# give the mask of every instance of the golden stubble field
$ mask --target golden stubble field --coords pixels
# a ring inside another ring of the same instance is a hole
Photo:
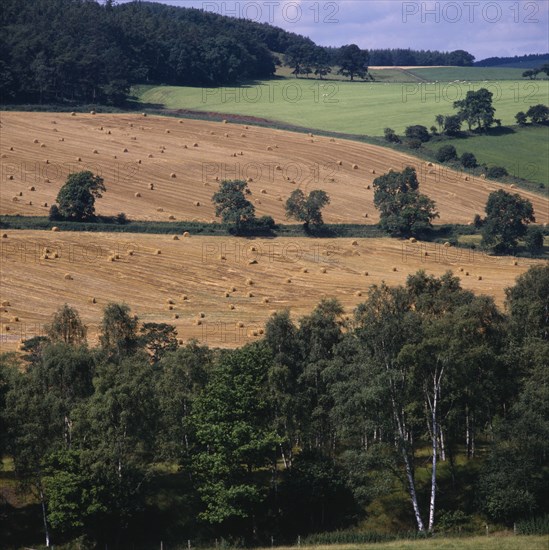
[[[97,203],[97,212],[109,216],[123,211],[129,218],[144,220],[181,220],[214,221],[214,211],[210,198],[218,186],[218,180],[239,178],[248,179],[257,215],[272,215],[277,222],[285,222],[284,203],[290,193],[298,187],[306,191],[323,188],[331,197],[331,204],[325,209],[324,220],[331,223],[375,223],[379,219],[373,204],[372,180],[391,169],[400,170],[407,165],[417,166],[422,191],[436,201],[440,216],[436,223],[470,223],[477,212],[482,214],[489,192],[506,186],[461,174],[437,165],[431,166],[413,157],[368,144],[230,123],[183,120],[138,114],[91,114],[2,112],[0,141],[1,171],[0,214],[45,215],[69,173],[88,169],[104,178],[108,192]],[[532,201],[539,224],[549,222],[549,201],[541,196],[521,190],[515,190]]]
[[[505,288],[513,285],[516,277],[541,261],[520,259],[488,257],[465,249],[448,248],[430,243],[414,243],[392,239],[317,239],[293,238],[254,239],[193,236],[153,235],[98,233],[26,231],[3,231],[8,236],[0,239],[2,271],[0,285],[1,296],[0,339],[3,351],[16,349],[22,339],[41,334],[54,311],[65,302],[78,309],[89,330],[90,341],[94,344],[104,305],[112,301],[127,303],[143,322],[165,322],[174,324],[182,341],[194,338],[213,346],[232,347],[243,345],[260,337],[266,321],[273,312],[289,308],[294,318],[308,314],[323,296],[340,299],[348,315],[365,297],[369,286],[384,281],[390,285],[403,284],[408,274],[421,269],[438,276],[450,269],[460,276],[464,288],[494,296],[499,305],[503,304]]]

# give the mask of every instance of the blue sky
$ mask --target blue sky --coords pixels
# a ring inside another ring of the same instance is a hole
[[[549,51],[549,0],[422,0],[414,1],[392,0],[155,0],[167,4],[203,9],[225,15],[238,16],[260,21],[265,21],[290,31],[310,37],[320,45],[333,46],[354,43],[365,49],[373,48],[406,47],[447,51],[462,49],[469,51],[479,60],[487,57],[520,55],[528,53],[545,53]]]

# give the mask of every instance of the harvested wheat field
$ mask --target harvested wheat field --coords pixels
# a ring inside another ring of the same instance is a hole
[[[323,189],[331,196],[331,203],[324,211],[324,220],[329,223],[377,223],[378,216],[373,204],[372,182],[379,175],[392,169],[400,170],[407,165],[417,166],[422,191],[436,201],[440,216],[436,223],[470,223],[476,213],[482,213],[489,193],[504,186],[497,183],[467,176],[440,166],[430,166],[415,158],[384,148],[356,142],[256,127],[132,114],[85,114],[4,112],[1,116],[1,168],[0,214],[46,215],[68,173],[89,170],[104,177],[107,193],[97,203],[97,212],[108,216],[123,212],[130,218],[144,220],[180,220],[213,221],[215,212],[210,199],[220,180],[240,178],[248,180],[257,215],[272,215],[276,221],[284,221],[284,201],[294,189]],[[543,197],[526,191],[516,190],[532,201],[539,224],[549,222],[549,201]]]
[[[54,311],[66,302],[78,309],[89,330],[90,342],[95,341],[103,307],[110,301],[125,301],[143,321],[173,323],[182,339],[196,338],[213,346],[236,347],[261,336],[265,322],[274,311],[290,308],[295,317],[309,313],[322,297],[335,297],[341,301],[348,315],[364,299],[370,285],[384,281],[390,285],[403,284],[407,275],[423,268],[430,274],[440,275],[450,269],[461,277],[464,288],[494,296],[499,305],[503,303],[505,287],[512,286],[516,277],[540,261],[510,258],[487,257],[473,251],[419,242],[415,243],[393,239],[340,239],[318,240],[299,238],[256,239],[182,236],[177,241],[170,235],[88,234],[71,232],[9,231],[6,238],[0,240],[2,269],[0,333],[3,350],[16,349],[22,339],[43,333],[43,327]]]

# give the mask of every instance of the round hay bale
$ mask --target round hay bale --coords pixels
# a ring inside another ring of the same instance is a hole
[[[10,318],[10,322],[14,322],[16,323],[20,321],[19,317],[15,316],[15,317]]]
[[[325,267],[321,267],[323,268],[320,268],[320,272],[324,274],[328,272],[327,271]]]
[[[515,189],[516,188],[515,184],[511,184],[510,187],[511,189]]]
[[[124,148],[123,151],[123,153],[128,153],[129,152],[127,148]]]
[[[263,303],[269,303],[270,301],[268,297],[264,297],[262,300]]]
[[[161,255],[161,250],[159,249],[158,248],[155,252],[156,255]]]
[[[250,259],[248,262],[249,265],[254,265],[258,264],[258,261],[254,259]]]
[[[94,149],[93,152],[93,154],[99,154],[98,150],[96,149]]]
[[[249,129],[249,126],[247,125],[246,124],[245,129]]]
[[[304,273],[308,273],[308,269],[304,267],[305,268],[302,268],[301,272]]]
[[[170,312],[171,311],[174,309],[174,306],[172,305],[168,305],[167,308]]]
[[[38,144],[39,142],[39,140],[38,139],[34,139],[33,142],[33,143]]]
[[[43,207],[48,207],[48,203],[46,201],[44,204],[43,202]]]
[[[250,298],[254,297],[254,294],[252,292],[248,292],[247,295],[248,298]]]
[[[137,192],[133,195],[137,198],[141,197],[141,193]]]
[[[393,272],[397,272],[397,267],[393,267],[392,270]]]
[[[267,146],[266,150],[269,151],[273,151],[273,148],[271,146]]]
[[[175,216],[171,215],[167,218],[171,221],[172,221],[176,220]]]
[[[165,132],[166,134],[170,134],[170,130],[168,128]]]
[[[483,277],[479,275],[478,278],[479,281],[482,281],[483,279]]]
[[[177,177],[175,173],[171,173],[170,176],[171,178],[175,178]]]
[[[107,132],[108,135],[111,135],[111,131],[109,129]]]
[[[291,278],[287,278],[286,281],[286,283],[292,283],[292,279]]]
[[[56,232],[60,231],[59,230],[59,227],[55,226],[53,227],[52,227],[51,231]]]
[[[225,118],[222,122],[223,124],[227,124],[228,122]]]
[[[173,235],[172,238],[172,240],[176,241],[180,239],[179,238],[177,235]]]
[[[182,300],[184,301],[188,301],[188,296],[186,294],[182,294],[181,297]]]
[[[97,302],[95,297],[91,297],[89,301],[90,303],[95,304]]]
[[[71,112],[71,116],[76,116],[76,112]]]
[[[190,238],[190,233],[187,231],[186,230],[183,234],[183,237],[186,238]]]
[[[352,167],[355,171],[356,170],[359,168],[357,164],[353,164]]]
[[[250,286],[254,285],[254,281],[251,279],[247,279],[246,282],[246,284]]]
[[[229,307],[230,310],[234,310],[235,309],[235,305],[234,304],[230,304]]]
[[[376,172],[373,168],[371,171],[372,174],[376,174]]]
[[[341,166],[343,163],[341,160],[338,160],[337,163],[337,165]]]
[[[195,324],[198,326],[202,325],[202,320],[200,319],[196,319]]]
[[[244,133],[243,132],[240,136],[240,137],[245,138],[246,138],[246,134]]]
[[[10,180],[14,180],[14,176],[13,175],[9,175],[8,178]]]
[[[427,165],[427,166],[432,167],[433,165],[433,163],[432,162],[428,162]]]
[[[82,160],[82,158],[81,157],[77,157],[77,162],[81,162]]]
[[[452,246],[450,242],[447,241],[444,243],[444,247],[447,248],[448,248]]]
[[[199,147],[199,144],[198,143],[194,143],[193,146],[194,147]]]
[[[518,261],[514,260],[516,261],[513,261],[513,265],[516,266],[518,266]]]
[[[369,272],[367,271],[365,271],[364,274],[364,276],[369,276]]]
[[[267,190],[265,189],[261,189],[261,191],[259,191],[263,194],[267,194]]]
[[[248,179],[247,177],[247,182],[249,183],[253,182],[253,178],[249,177]]]
[[[183,124],[185,122],[183,120],[179,120],[179,124]]]
[[[149,188],[150,190],[154,190],[154,183],[149,183]]]
[[[5,331],[8,332],[10,331],[10,327],[9,326],[5,326]]]
[[[10,302],[5,300],[1,302],[2,307],[9,307],[11,306]]]
[[[357,240],[353,240],[355,241],[352,241],[351,245],[354,246],[358,246],[358,244],[359,244]]]
[[[467,270],[465,273],[465,276],[469,276],[469,272]]]
[[[68,273],[64,275],[64,279],[67,280],[73,280],[72,274]]]
[[[485,174],[481,174],[480,177],[482,179],[486,179],[486,175]]]
[[[467,181],[469,181],[470,178],[467,176],[465,176],[464,180]]]
[[[115,261],[115,257],[111,255],[111,256],[108,257],[108,261],[113,262]]]
[[[229,290],[232,292],[236,292],[237,290],[237,288],[233,286],[233,288],[232,286]]]
[[[142,115],[143,117],[147,117],[147,113],[143,112]]]
[[[35,191],[35,187],[33,186],[31,186],[27,189],[32,192]]]
[[[4,233],[2,234],[2,238],[8,238],[8,234]]]
[[[244,328],[245,325],[244,324],[242,321],[240,321],[236,323],[236,326],[239,328]]]
[[[206,316],[204,312],[200,312],[199,314],[199,318],[205,318],[205,316]]]
[[[224,293],[224,297],[228,298],[228,297],[232,296],[231,295],[229,291],[225,291]]]
[[[159,207],[155,210],[157,210],[157,212],[164,212],[164,209],[161,207]]]
[[[177,313],[173,315],[174,320],[175,319],[179,319],[179,313],[178,315]]]
[[[355,294],[355,296],[360,297],[362,296],[362,292],[360,291],[356,291]]]
[[[460,267],[459,270],[460,272],[464,272],[464,268],[462,267]]]
[[[202,204],[198,201],[195,201],[194,204],[196,207],[200,207],[201,205]]]
[[[408,240],[412,243],[417,243],[417,239],[413,237],[412,237]]]
[[[93,110],[91,111],[90,112],[91,115],[95,115],[97,113]]]
[[[148,154],[148,158],[154,158],[153,155],[154,154]]]

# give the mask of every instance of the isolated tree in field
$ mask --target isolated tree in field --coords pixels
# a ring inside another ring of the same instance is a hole
[[[339,53],[339,67],[338,74],[349,77],[352,82],[355,76],[365,79],[368,73],[368,69],[369,55],[367,51],[361,49],[355,44],[342,46]]]
[[[483,244],[493,247],[495,252],[507,252],[517,246],[517,240],[526,235],[528,223],[535,222],[533,206],[529,200],[523,198],[518,194],[511,194],[503,190],[498,190],[490,194],[485,208],[486,216],[483,223],[482,234]]]
[[[95,198],[101,198],[106,189],[103,182],[104,180],[99,176],[95,176],[89,171],[82,171],[84,172],[74,173],[69,175],[65,184],[60,190],[56,199],[59,206],[59,214],[64,218],[76,221],[83,221],[93,218],[95,214]]]
[[[482,88],[477,91],[468,91],[464,100],[454,102],[454,108],[458,108],[458,115],[462,121],[467,122],[470,131],[475,124],[480,131],[489,129],[494,123],[494,119],[495,109],[492,104],[493,93],[485,88]]]
[[[540,104],[536,104],[538,105],[531,106],[526,113],[526,116],[529,117],[534,124],[540,124],[546,122],[549,118],[549,109],[546,105]]]
[[[319,226],[323,224],[322,214],[321,211],[323,207],[330,203],[330,199],[327,193],[321,190],[314,190],[306,197],[302,190],[298,189],[292,192],[286,203],[286,216],[304,223],[304,227],[307,228],[311,225]]]
[[[373,183],[374,189],[374,204],[380,212],[380,226],[391,234],[405,236],[415,234],[432,226],[432,220],[439,216],[435,209],[435,203],[425,195],[418,193],[419,183],[415,169],[407,166],[402,172],[391,171],[375,179]]]
[[[521,111],[515,115],[516,123],[522,126],[527,124],[527,116],[525,112]]]
[[[221,216],[224,223],[234,226],[237,232],[241,231],[245,225],[255,219],[255,208],[252,203],[245,198],[245,193],[248,192],[247,186],[247,182],[240,180],[225,180],[220,183],[219,191],[213,195],[212,201],[215,205],[215,210],[216,216]]]
[[[81,320],[77,310],[65,304],[53,316],[51,324],[47,325],[46,330],[47,335],[51,342],[62,342],[71,345],[80,345],[86,342],[86,329]]]
[[[452,115],[444,117],[444,134],[452,136],[459,134],[461,130],[462,121],[459,115]]]

